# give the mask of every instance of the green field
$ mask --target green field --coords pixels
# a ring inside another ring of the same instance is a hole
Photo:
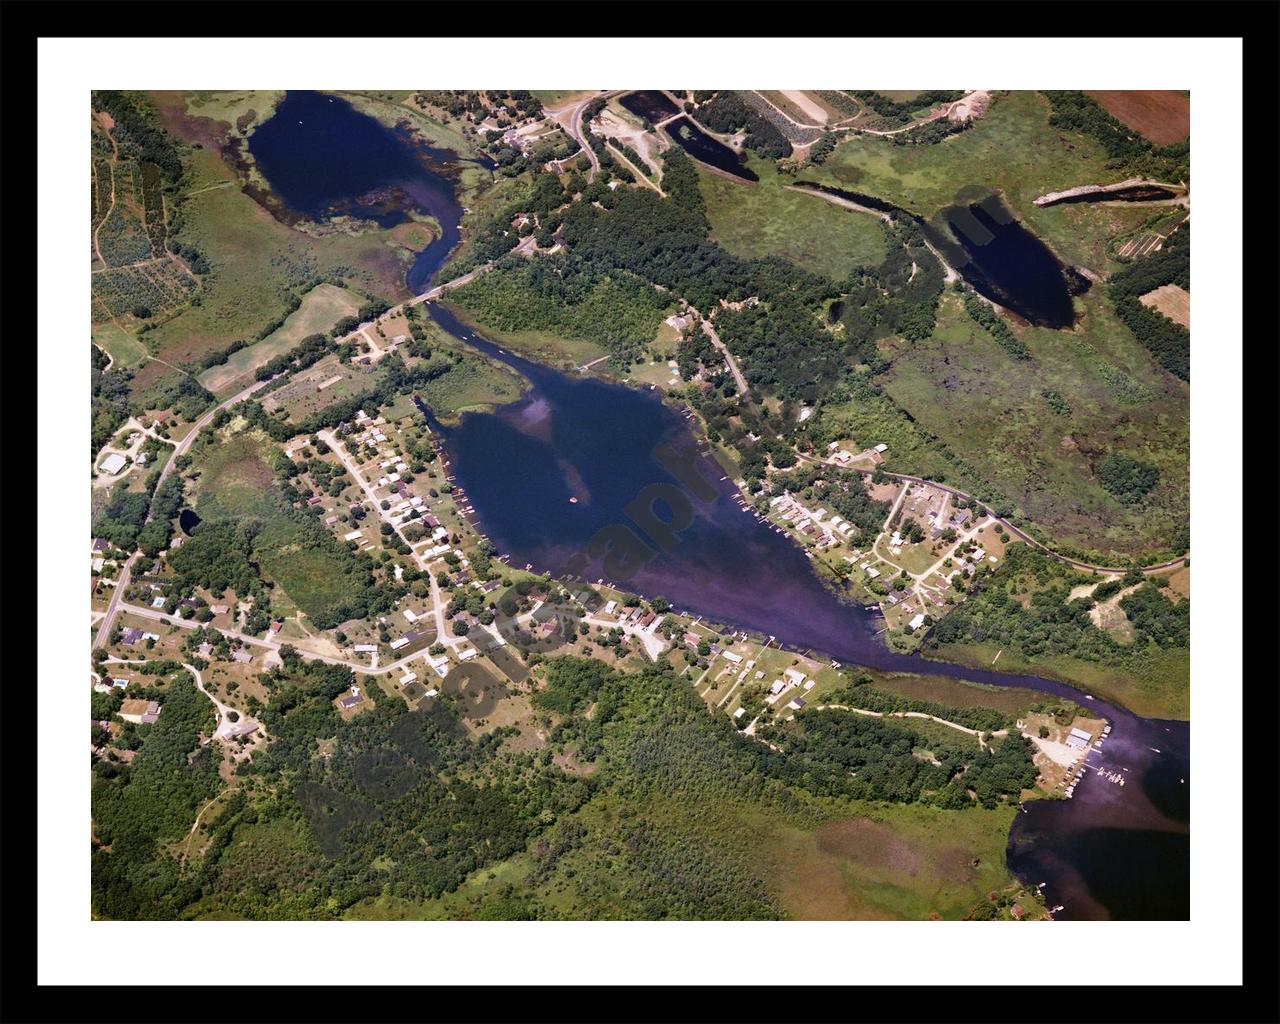
[[[92,341],[108,353],[113,360],[113,368],[122,368],[142,362],[147,356],[147,349],[135,336],[110,322],[94,324],[92,331]]]
[[[219,397],[231,394],[253,382],[254,370],[289,350],[313,333],[328,333],[338,321],[357,312],[366,300],[351,290],[324,283],[310,290],[302,299],[302,305],[289,316],[281,327],[264,339],[232,354],[225,363],[206,370],[197,377],[202,385]]]
[[[886,392],[926,430],[943,439],[958,456],[979,469],[986,482],[1017,504],[1016,513],[1040,525],[1053,540],[1108,558],[1149,557],[1162,553],[1189,512],[1189,388],[1156,366],[1148,354],[1116,318],[1103,291],[1096,287],[1078,301],[1086,314],[1073,332],[1036,328],[1014,328],[1033,356],[1024,362],[1012,359],[967,315],[955,293],[944,293],[934,334],[926,341],[898,346],[883,384]],[[1129,454],[1160,469],[1160,484],[1138,504],[1123,504],[1101,487],[1093,468],[1109,450]],[[889,468],[909,472],[930,467],[929,461],[914,462],[891,444]],[[1070,408],[1068,415],[1055,412],[1041,392],[1046,390],[1057,390]]]
[[[446,423],[456,423],[462,414],[469,411],[491,411],[497,405],[515,401],[528,384],[522,377],[502,365],[472,356],[467,356],[448,370],[443,376],[433,379],[420,389],[426,403],[438,419]]]
[[[1067,682],[1099,698],[1117,703],[1144,717],[1188,720],[1190,713],[1190,662],[1187,649],[1172,649],[1144,652],[1136,665],[1124,668],[1061,656],[1045,656],[1028,659],[1012,648],[1004,648],[994,667],[999,671],[1035,674]],[[926,657],[979,668],[992,668],[992,661],[1001,649],[988,645],[943,645],[926,653]]]
[[[808,270],[838,282],[847,278],[854,265],[878,265],[885,255],[885,234],[879,218],[838,208],[822,200],[783,188],[795,179],[779,176],[772,162],[752,158],[748,163],[761,179],[755,183],[737,182],[699,167],[699,183],[712,227],[712,238],[732,254],[744,258],[780,256]]]

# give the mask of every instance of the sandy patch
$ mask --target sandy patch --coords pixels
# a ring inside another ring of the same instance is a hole
[[[1140,301],[1144,306],[1154,309],[1171,320],[1189,329],[1190,325],[1190,293],[1176,284],[1166,284],[1140,296]]]
[[[797,90],[780,90],[781,93],[807,114],[812,122],[824,126],[827,122],[827,112],[804,92]]]

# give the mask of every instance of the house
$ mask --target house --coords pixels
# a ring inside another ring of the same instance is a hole
[[[796,685],[803,683],[806,678],[805,673],[794,667],[790,667],[784,671],[783,675],[785,679]]]
[[[411,641],[406,637],[401,637],[391,642],[389,646],[393,650],[398,650],[408,645]]]
[[[107,551],[110,546],[109,542],[105,539],[101,538],[93,539],[92,548],[92,553],[101,553]]]
[[[353,649],[356,653],[376,653],[378,649],[377,644],[356,644]]]
[[[418,620],[418,616],[410,609],[404,609],[403,613],[406,620],[412,624]]]
[[[788,703],[787,707],[796,710],[802,709],[806,703],[802,698],[795,698]]]
[[[232,659],[238,663],[245,664],[252,662],[254,656],[248,649],[243,647],[233,652]]]
[[[912,630],[919,629],[924,624],[925,616],[923,613],[919,613],[911,619],[908,625]]]
[[[1073,727],[1066,738],[1065,741],[1067,745],[1075,749],[1082,749],[1088,746],[1092,738],[1091,734],[1077,727]]]
[[[268,629],[268,638],[273,639],[277,637],[283,625],[283,621],[279,620],[271,623]]]
[[[816,680],[811,679],[803,683],[803,688],[806,692],[812,690],[816,685]]]
[[[417,673],[407,670],[400,680],[401,685],[406,685],[417,680]]]
[[[731,652],[724,652],[724,658],[732,663],[736,665],[742,662],[742,656]]]
[[[874,567],[870,567],[865,570],[867,577],[873,579],[878,578],[881,574],[880,570]]]
[[[357,706],[361,703],[362,699],[358,694],[352,694],[342,699],[339,703],[342,709],[347,710]]]
[[[129,645],[134,645],[143,637],[143,633],[140,629],[134,628],[130,628],[123,633],[121,639],[122,643]]]
[[[198,648],[199,656],[207,660],[210,656],[213,649],[211,644],[207,641],[200,644]]]
[[[99,467],[102,472],[109,475],[114,475],[120,472],[126,463],[126,457],[117,453],[112,453],[103,460]]]
[[[886,443],[881,443],[874,446],[874,451],[881,454],[887,450],[888,446]]]
[[[739,718],[745,714],[745,708],[740,707],[740,708],[736,710],[734,714],[734,719]]]
[[[140,724],[150,724],[156,721],[161,710],[161,706],[158,702],[141,699],[130,699],[122,702],[118,714],[123,720]]]
[[[769,691],[772,694],[780,694],[787,684],[782,680],[775,680],[772,684]]]
[[[640,628],[644,628],[650,625],[657,616],[651,612],[645,615],[640,619],[638,624]]]

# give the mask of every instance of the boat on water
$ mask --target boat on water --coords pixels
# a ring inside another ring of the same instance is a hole
[[[578,498],[575,496],[570,496],[569,503],[574,504],[578,504]]]

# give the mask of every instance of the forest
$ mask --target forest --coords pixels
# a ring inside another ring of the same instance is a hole
[[[1124,667],[1139,663],[1140,655],[1150,649],[1190,648],[1190,600],[1172,602],[1158,582],[1148,581],[1139,573],[1125,578],[1125,586],[1140,583],[1138,589],[1119,602],[1134,629],[1133,639],[1125,645],[1094,624],[1087,613],[1095,598],[1067,599],[1072,586],[1090,579],[1031,546],[1018,544],[1006,549],[1004,563],[994,574],[979,581],[967,601],[953,609],[938,622],[928,642],[931,647],[953,644],[991,644],[1019,650],[1026,658],[1069,657]]]
[[[734,134],[740,131],[745,132],[743,146],[765,159],[777,160],[792,155],[791,143],[770,121],[745,102],[739,92],[724,90],[698,101],[695,115],[698,121],[712,131],[723,134]]]
[[[1190,381],[1190,331],[1140,302],[1139,297],[1165,284],[1173,284],[1190,291],[1190,227],[1187,223],[1169,237],[1163,248],[1156,252],[1136,260],[1108,278],[1108,293],[1117,314],[1137,339],[1150,350],[1157,361],[1177,377]]]

